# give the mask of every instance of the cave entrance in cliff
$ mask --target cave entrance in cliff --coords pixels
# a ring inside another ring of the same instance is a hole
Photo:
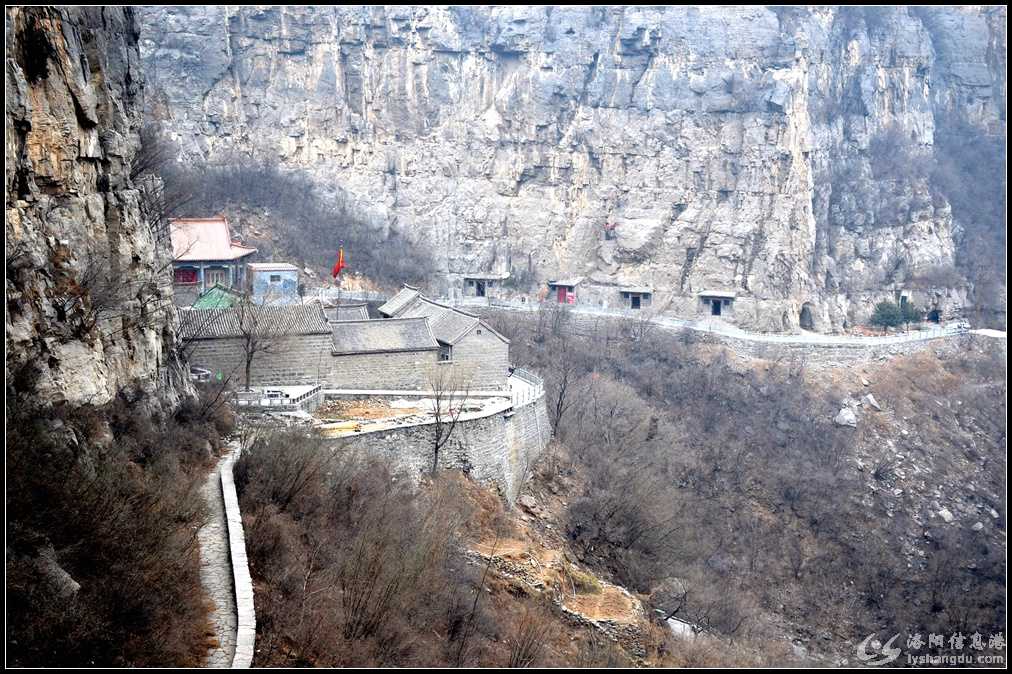
[[[813,306],[809,303],[805,303],[802,307],[799,317],[799,324],[802,329],[807,330],[814,330],[814,322],[812,310]]]
[[[936,324],[940,323],[940,319],[941,315],[939,309],[933,309],[928,313],[927,317],[928,321]]]

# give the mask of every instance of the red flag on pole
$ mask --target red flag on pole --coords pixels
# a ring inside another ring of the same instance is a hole
[[[338,258],[332,270],[332,277],[336,279],[340,274],[342,270],[346,266],[343,248],[342,246],[339,250]]]

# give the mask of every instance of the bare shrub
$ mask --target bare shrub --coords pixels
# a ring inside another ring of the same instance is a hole
[[[236,482],[250,525],[247,531],[248,549],[254,576],[263,589],[258,595],[258,617],[263,635],[257,657],[258,664],[399,665],[456,663],[463,651],[462,666],[483,659],[489,633],[498,629],[484,604],[475,602],[477,581],[474,568],[466,565],[458,553],[459,538],[471,511],[451,476],[441,473],[427,490],[419,491],[393,476],[385,464],[334,452],[321,440],[293,432],[261,434],[236,465]],[[462,648],[462,639],[473,638],[471,646]]]
[[[787,618],[850,636],[883,620],[901,619],[918,611],[912,598],[923,596],[918,580],[896,576],[906,566],[901,550],[892,543],[902,538],[911,524],[898,514],[868,522],[859,502],[867,491],[848,461],[849,437],[832,423],[838,400],[807,385],[805,363],[785,360],[746,367],[729,359],[724,351],[685,342],[657,330],[638,338],[602,328],[578,335],[564,329],[565,349],[552,338],[537,341],[538,326],[530,325],[526,339],[532,368],[544,374],[550,402],[565,380],[580,382],[581,389],[560,419],[558,436],[566,446],[564,472],[579,478],[580,491],[568,499],[566,532],[582,562],[635,591],[654,593],[655,607],[723,638],[744,641],[764,638],[765,621],[758,619],[772,605]],[[678,597],[662,595],[661,580],[675,576],[683,588]],[[927,392],[925,405],[953,392]],[[990,605],[991,598],[967,602],[975,607]]]
[[[19,405],[7,422],[8,517],[7,594],[9,663],[25,666],[146,666],[199,665],[205,654],[206,605],[200,579],[196,532],[206,515],[199,486],[206,459],[207,436],[201,426],[153,418],[143,405],[123,397],[103,408],[39,409]]]
[[[511,625],[509,635],[505,640],[509,650],[509,658],[506,665],[511,668],[525,668],[535,666],[539,663],[548,642],[552,640],[558,628],[557,624],[552,617],[549,609],[535,602],[528,602],[524,607],[519,618]]]

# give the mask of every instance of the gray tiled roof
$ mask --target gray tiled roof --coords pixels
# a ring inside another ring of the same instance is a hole
[[[424,317],[428,319],[431,330],[436,339],[447,344],[454,344],[481,321],[478,317],[456,309],[434,302],[423,297],[419,297],[417,301],[407,308],[401,315],[405,317]]]
[[[414,300],[420,296],[418,289],[405,285],[402,289],[385,303],[377,309],[382,314],[389,317],[396,317],[401,315],[404,311]]]
[[[334,346],[334,353],[341,354],[404,351],[416,351],[438,349],[438,344],[425,318],[395,318],[382,320],[341,321],[331,324]]]
[[[584,278],[585,277],[579,276],[577,277],[567,278],[556,280],[547,281],[549,286],[561,286],[574,287],[583,282]]]
[[[344,321],[365,320],[370,319],[366,302],[357,304],[324,305],[324,311],[329,321],[333,322],[340,321]]]
[[[238,337],[248,332],[262,335],[326,334],[330,332],[330,326],[320,304],[294,305],[273,305],[267,306],[244,304],[236,307],[209,309],[179,309],[180,326],[178,335],[183,339]]]

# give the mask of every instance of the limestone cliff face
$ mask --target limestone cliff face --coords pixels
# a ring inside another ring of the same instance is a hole
[[[166,311],[166,255],[141,215],[138,191],[130,179],[130,165],[137,147],[143,107],[137,24],[132,10],[117,8],[10,8],[6,10],[6,148],[6,333],[8,390],[48,404],[103,404],[122,390],[141,392],[160,404],[172,404],[188,384],[172,351],[175,313]]]
[[[1004,134],[1004,9],[725,8],[381,7],[236,8],[142,8],[142,49],[152,108],[190,156],[219,157],[235,150],[312,171],[323,189],[347,194],[381,228],[395,228],[432,249],[450,281],[469,271],[531,273],[536,280],[578,274],[599,285],[653,285],[659,305],[686,316],[699,309],[695,294],[704,290],[734,290],[737,322],[766,329],[794,328],[806,302],[819,328],[838,327],[867,314],[872,303],[899,290],[912,269],[952,263],[956,236],[947,202],[932,197],[922,177],[894,187],[892,207],[873,209],[852,186],[875,184],[868,148],[884,132],[897,133],[929,158],[937,120],[949,113]]]

